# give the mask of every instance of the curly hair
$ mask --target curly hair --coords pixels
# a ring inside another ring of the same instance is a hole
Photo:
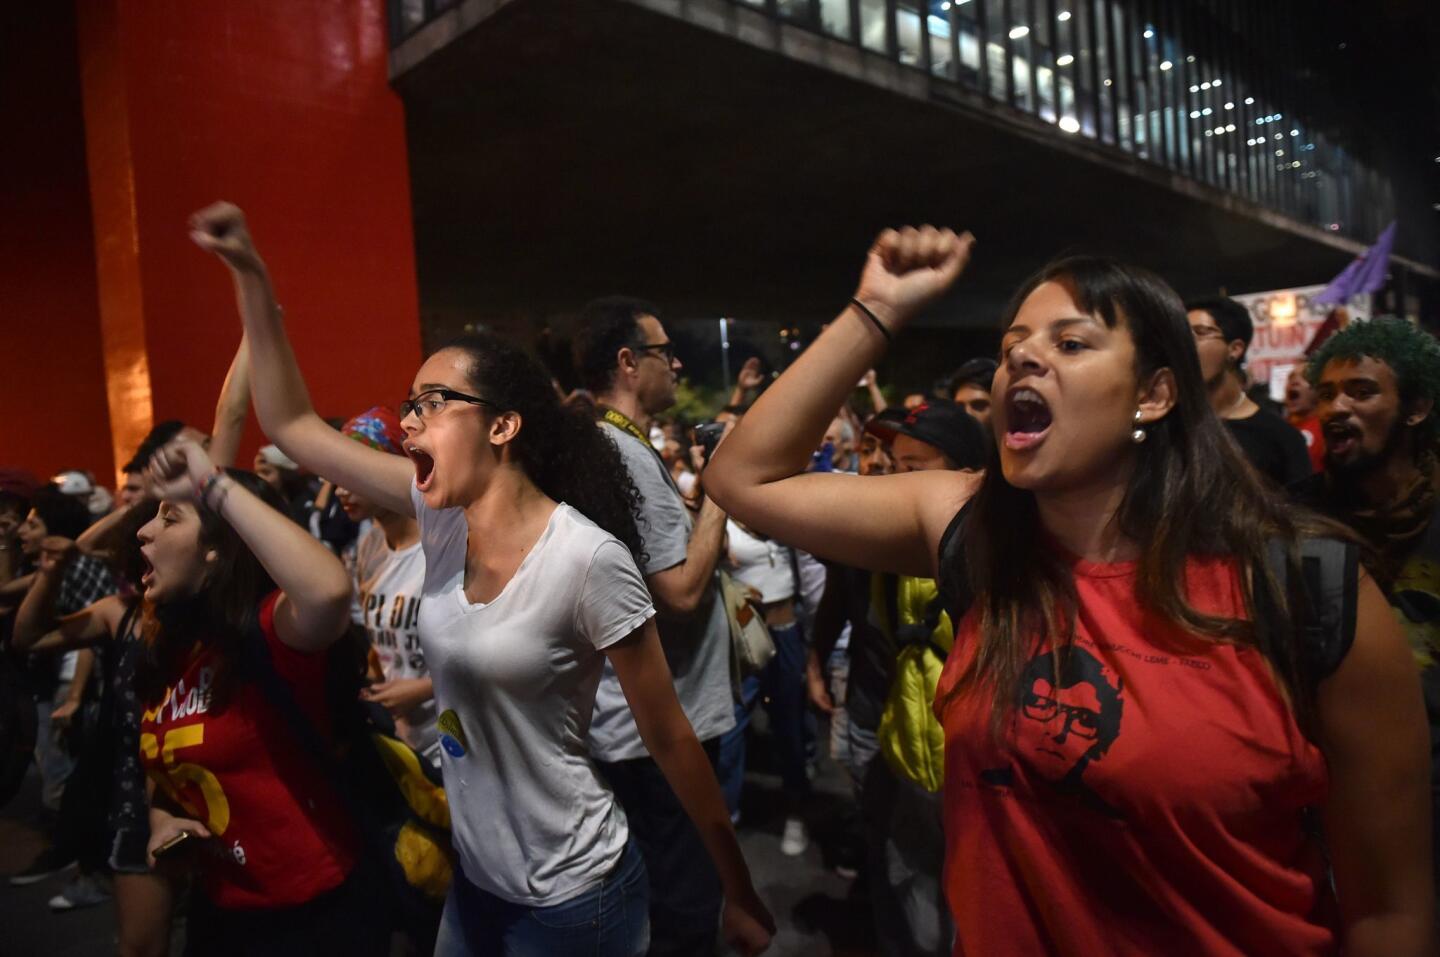
[[[1352,321],[1346,328],[1327,339],[1310,359],[1304,372],[1311,385],[1318,385],[1325,366],[1332,361],[1371,358],[1389,365],[1396,377],[1401,400],[1427,399],[1433,401],[1440,399],[1440,343],[1430,334],[1400,318],[1388,317],[1365,321]],[[1417,428],[1422,444],[1432,444],[1440,440],[1440,420],[1432,413]]]
[[[548,374],[536,358],[517,345],[491,333],[470,333],[451,342],[444,348],[461,350],[469,357],[467,376],[476,392],[499,409],[520,414],[522,426],[511,447],[530,480],[549,498],[569,504],[625,544],[642,568],[645,563],[643,543],[634,517],[642,499],[616,448],[584,410],[563,405]]]

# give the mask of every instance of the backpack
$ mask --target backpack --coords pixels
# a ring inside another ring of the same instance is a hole
[[[955,633],[936,583],[930,579],[875,575],[872,579],[872,590],[882,592],[875,596],[887,612],[881,626],[891,630],[898,647],[894,670],[877,731],[880,752],[893,772],[933,793],[940,791],[944,773],[944,730],[933,709],[936,691]],[[893,595],[887,584],[896,583]]]
[[[289,685],[276,672],[266,639],[256,623],[247,645],[249,676],[294,731],[296,740],[330,779],[360,832],[362,867],[367,862],[379,878],[394,929],[404,932],[420,952],[431,952],[455,867],[451,841],[449,804],[437,769],[396,736],[393,722],[384,708],[351,695],[341,702],[331,695],[332,740],[328,743],[302,709]],[[344,647],[334,647],[329,651],[332,674],[344,660]]]
[[[23,673],[9,653],[0,652],[0,807],[6,805],[19,791],[34,754],[37,730],[37,718],[36,705]]]

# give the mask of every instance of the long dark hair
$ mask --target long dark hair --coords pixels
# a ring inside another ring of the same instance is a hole
[[[159,703],[169,686],[181,675],[197,643],[216,650],[210,710],[223,710],[233,692],[242,663],[243,644],[254,631],[260,601],[277,586],[237,532],[225,519],[203,504],[197,506],[201,526],[199,536],[200,549],[217,552],[201,589],[194,595],[161,604],[146,603],[145,650],[137,666],[137,685],[142,701],[150,707]],[[285,505],[273,488],[250,471],[231,468],[224,470],[233,481],[281,513],[286,513]]]
[[[1123,320],[1136,345],[1135,373],[1141,382],[1165,367],[1173,373],[1177,399],[1169,414],[1147,427],[1147,440],[1135,449],[1135,466],[1115,518],[1119,533],[1142,547],[1137,576],[1137,597],[1144,608],[1196,635],[1253,646],[1269,659],[1303,726],[1313,717],[1313,690],[1303,678],[1297,636],[1299,611],[1293,590],[1285,593],[1264,559],[1272,539],[1289,544],[1290,582],[1301,581],[1296,543],[1303,535],[1345,536],[1337,527],[1291,505],[1253,469],[1210,407],[1193,338],[1181,300],[1163,280],[1145,270],[1102,258],[1079,256],[1054,261],[1029,279],[1015,294],[1005,318],[1007,328],[1027,296],[1044,282],[1066,284],[1082,309],[1114,328]],[[957,686],[956,692],[983,688],[993,694],[993,723],[998,733],[1016,700],[1024,667],[1037,648],[1049,638],[1059,663],[1073,637],[1078,601],[1070,563],[1045,538],[1033,493],[1012,486],[997,465],[986,472],[966,523],[963,553],[941,567],[942,577],[968,585],[979,627],[977,652]],[[1233,558],[1239,565],[1247,618],[1235,620],[1197,611],[1185,595],[1186,560],[1195,555]],[[1276,599],[1257,606],[1255,579]]]
[[[644,566],[643,544],[633,513],[641,498],[615,446],[583,411],[563,405],[547,372],[531,354],[517,345],[490,333],[470,333],[445,346],[465,352],[468,358],[468,377],[477,394],[504,411],[514,411],[522,417],[522,428],[510,446],[527,476],[547,497],[569,504],[619,540],[630,550],[638,565]]]

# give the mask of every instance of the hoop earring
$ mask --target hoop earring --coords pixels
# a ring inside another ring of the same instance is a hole
[[[1134,416],[1134,428],[1130,436],[1133,443],[1138,445],[1144,443],[1148,436],[1146,431],[1141,427],[1142,423],[1142,412],[1137,409]]]

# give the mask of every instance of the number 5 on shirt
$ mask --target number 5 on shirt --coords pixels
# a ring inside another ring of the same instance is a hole
[[[194,763],[175,763],[175,751],[202,744],[204,739],[204,724],[195,724],[171,729],[163,736],[163,745],[153,733],[142,733],[140,743],[142,753],[148,760],[154,760],[158,753],[166,768],[167,776],[156,779],[176,801],[205,822],[212,833],[218,836],[223,834],[228,827],[230,816],[228,801],[218,780],[212,773]],[[199,788],[206,805],[206,814],[193,807],[179,794],[174,782],[191,782]]]

